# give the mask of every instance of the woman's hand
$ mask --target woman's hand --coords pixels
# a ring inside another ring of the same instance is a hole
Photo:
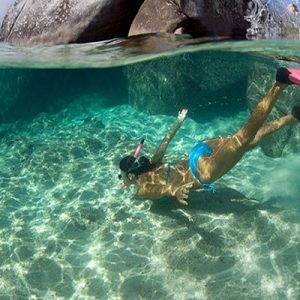
[[[175,192],[173,194],[177,199],[178,202],[184,205],[188,205],[187,201],[186,201],[188,198],[191,187],[192,189],[193,183],[188,183],[178,187],[174,188]]]
[[[183,122],[185,120],[188,110],[186,109],[182,109],[184,110],[179,111],[177,119],[179,122]]]

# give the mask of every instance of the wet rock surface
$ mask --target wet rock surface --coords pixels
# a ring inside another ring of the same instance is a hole
[[[247,87],[248,69],[251,65],[251,59],[248,55],[227,53],[202,52],[193,54],[187,54],[170,58],[164,58],[143,63],[131,65],[126,68],[125,72],[128,79],[128,91],[129,103],[140,110],[152,114],[171,114],[176,115],[183,106],[189,108],[189,117],[197,117],[202,116],[206,118],[212,118],[218,115],[230,115],[235,111],[239,111],[245,104],[245,92]],[[193,68],[197,72],[190,72]],[[239,64],[235,63],[239,60]]]
[[[84,1],[70,0],[66,1],[60,0],[48,1],[20,0],[16,0],[7,13],[4,19],[0,33],[0,40],[21,44],[59,44],[77,42],[89,42],[103,40],[121,36],[126,36],[128,32],[130,24],[143,0],[126,1],[128,0],[106,0],[98,1],[94,0]]]
[[[158,32],[177,33],[187,33],[194,37],[213,36],[228,36],[236,38],[245,38],[254,39],[284,37],[299,38],[299,31],[300,23],[298,9],[295,5],[284,5],[283,1],[253,0],[224,0],[206,1],[186,0],[182,1],[174,0],[137,0],[133,1],[123,0],[109,0],[81,2],[74,0],[65,1],[61,0],[50,1],[16,0],[5,16],[0,33],[0,40],[10,42],[29,45],[36,44],[59,44],[79,42],[91,42],[119,37]]]
[[[187,33],[193,36],[221,35],[226,36],[237,36],[244,37],[249,24],[244,19],[244,9],[246,1],[209,1],[211,2],[203,1],[187,0],[181,1],[145,0],[131,26],[129,34],[131,35],[154,32]]]

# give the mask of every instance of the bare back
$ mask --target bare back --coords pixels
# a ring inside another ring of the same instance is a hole
[[[189,168],[188,164],[188,160],[184,160],[177,163],[178,164],[173,164],[166,162],[160,164],[152,170],[139,176],[139,185],[143,185],[147,184],[164,186],[168,185],[175,186],[181,186],[188,183],[192,183],[193,185],[192,189],[197,189],[201,188],[200,182],[194,177]]]

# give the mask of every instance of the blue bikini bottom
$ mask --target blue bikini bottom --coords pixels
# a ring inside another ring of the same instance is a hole
[[[201,182],[197,169],[197,164],[199,159],[203,156],[210,156],[213,152],[212,148],[204,142],[200,142],[194,146],[191,151],[189,155],[189,165],[190,169],[194,176],[202,185],[205,190],[215,191],[215,189],[212,183],[205,183],[205,184]]]
[[[199,177],[199,175],[197,169],[197,163],[200,158],[204,155],[209,156],[213,153],[213,150],[204,142],[200,142],[194,146],[191,151],[189,155],[189,166],[194,176],[201,184],[204,190],[209,191],[216,192],[216,190],[213,184],[211,183],[202,183]],[[167,181],[170,177],[170,169],[171,165],[168,161],[167,176]],[[161,199],[159,200],[166,201],[170,198],[167,196],[163,196],[159,198]]]

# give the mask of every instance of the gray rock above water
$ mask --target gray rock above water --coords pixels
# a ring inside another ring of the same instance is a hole
[[[179,32],[188,33],[194,36],[216,35],[229,36],[239,36],[244,37],[249,26],[248,22],[244,19],[245,5],[248,1],[244,0],[217,0],[213,1],[197,0],[170,1],[160,0],[145,0],[131,26],[129,34],[132,35],[154,32],[165,32],[174,33]]]
[[[288,37],[299,38],[300,19],[298,9],[295,5],[292,8],[281,0],[216,0],[212,1],[198,0],[167,1],[163,0],[145,0],[131,26],[129,34],[133,35],[153,32],[188,33],[194,36],[216,35],[240,37],[246,37],[250,39]]]
[[[3,21],[0,33],[0,40],[20,44],[54,44],[76,42],[87,42],[103,40],[127,35],[130,25],[139,7],[143,1],[139,0],[89,0],[85,1],[73,0],[41,0],[37,1],[33,0],[16,0],[14,4],[9,9]]]
[[[279,0],[216,0],[212,1],[198,0],[104,0],[90,0],[86,1],[72,0],[54,0],[50,1],[42,0],[16,0],[5,16],[0,32],[0,41],[12,42],[18,44],[59,44],[77,42],[92,42],[130,35],[159,32],[176,33],[189,33],[194,37],[214,35],[222,36],[247,37],[253,39],[260,38],[293,37],[299,38],[300,18],[295,8],[283,3]]]

